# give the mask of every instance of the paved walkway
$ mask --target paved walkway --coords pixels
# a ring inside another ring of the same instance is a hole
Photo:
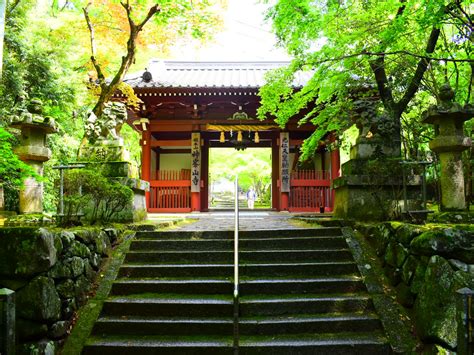
[[[215,212],[180,214],[149,214],[148,220],[156,220],[170,218],[183,218],[194,222],[187,224],[178,227],[178,230],[189,231],[193,231],[234,230],[234,213],[225,211],[219,212]],[[305,227],[297,226],[289,220],[296,215],[302,214],[296,214],[267,211],[242,211],[239,215],[239,230],[246,230],[273,229],[300,229]]]

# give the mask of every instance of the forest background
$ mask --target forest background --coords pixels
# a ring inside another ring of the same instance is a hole
[[[435,136],[432,127],[421,124],[422,113],[431,104],[436,103],[439,87],[448,81],[456,92],[456,101],[463,105],[473,104],[474,62],[472,58],[474,35],[474,6],[472,0],[425,0],[349,1],[271,0],[267,16],[279,41],[293,59],[291,66],[276,71],[269,76],[269,84],[261,89],[262,106],[259,112],[261,119],[271,114],[282,127],[296,113],[314,103],[316,107],[301,121],[315,124],[315,132],[302,148],[302,159],[309,159],[326,132],[335,131],[352,139],[338,140],[338,145],[346,151],[357,132],[344,133],[353,124],[349,113],[354,109],[352,97],[355,87],[369,88],[368,93],[376,97],[375,114],[388,116],[391,124],[401,132],[402,155],[406,159],[436,161],[436,156],[429,151],[427,143]],[[91,62],[90,38],[83,11],[87,1],[51,0],[11,0],[6,9],[3,75],[0,87],[0,150],[5,158],[15,140],[1,126],[5,127],[24,97],[39,98],[44,102],[45,114],[54,118],[59,123],[60,133],[47,138],[54,155],[45,168],[45,191],[54,191],[55,172],[50,167],[74,160],[83,135],[84,119],[97,102],[97,86],[98,74]],[[136,18],[143,18],[151,6],[158,3],[164,10],[145,26],[138,40],[139,53],[129,72],[143,70],[150,59],[159,53],[162,58],[178,38],[207,39],[219,30],[222,10],[226,5],[225,1],[137,0],[133,2]],[[117,0],[95,0],[88,10],[95,25],[97,56],[105,77],[113,76],[119,65],[126,45],[128,21],[122,5]],[[130,128],[126,127],[121,131],[134,159],[139,162],[138,138]],[[291,85],[295,74],[301,70],[313,70],[313,78],[300,90],[294,91]],[[15,201],[15,190],[22,176],[19,172],[15,178],[3,181],[7,194],[6,208]],[[469,185],[471,185],[473,149],[464,154]],[[45,211],[55,210],[55,194],[46,193]],[[16,164],[12,155],[0,173],[0,180]],[[473,136],[472,120],[465,125],[466,135]],[[436,169],[431,169],[430,178],[436,181]]]

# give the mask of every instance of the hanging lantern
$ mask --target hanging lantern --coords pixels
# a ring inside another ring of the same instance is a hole
[[[243,138],[242,136],[242,132],[240,131],[238,131],[237,140],[239,142],[241,142]]]
[[[220,140],[219,138],[220,143],[224,143],[225,141],[225,135],[223,130],[220,134]]]
[[[254,142],[257,143],[261,142],[260,141],[258,132],[255,132]]]

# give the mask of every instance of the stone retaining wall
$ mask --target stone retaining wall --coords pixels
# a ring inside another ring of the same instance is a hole
[[[373,246],[383,263],[386,276],[396,288],[398,301],[410,311],[416,326],[417,335],[426,343],[434,343],[451,350],[456,350],[456,315],[455,291],[464,287],[474,288],[474,227],[470,225],[458,225],[454,226],[438,225],[419,226],[397,222],[389,222],[376,225],[362,224],[356,224],[356,230],[364,235]]]
[[[110,228],[101,229],[97,228],[66,230],[57,230],[33,227],[0,228],[0,288],[8,288],[16,291],[17,333],[17,354],[53,354],[69,331],[75,310],[86,301],[103,259],[107,257],[111,249],[111,245],[117,241],[120,231]]]

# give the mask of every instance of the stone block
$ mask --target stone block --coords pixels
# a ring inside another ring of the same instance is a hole
[[[57,350],[56,343],[53,341],[42,340],[37,342],[31,342],[22,344],[17,355],[55,355]]]
[[[77,309],[77,305],[76,300],[75,298],[69,298],[64,300],[63,300],[61,305],[62,311],[62,318],[65,319],[69,319]]]
[[[18,315],[28,320],[45,321],[54,321],[59,319],[61,310],[61,302],[52,279],[42,276],[38,276],[17,292],[17,309]]]
[[[75,295],[75,285],[74,281],[70,279],[67,279],[57,284],[56,288],[57,290],[59,295],[62,299],[73,298]]]
[[[415,300],[414,294],[411,291],[409,286],[403,282],[402,282],[396,287],[397,297],[397,301],[402,305],[405,307],[409,308],[413,307]]]
[[[396,268],[400,268],[402,266],[406,259],[408,255],[408,253],[407,249],[403,247],[400,243],[396,243],[395,241],[391,241],[388,245],[386,250],[385,257],[385,262],[391,266]]]
[[[73,241],[67,252],[68,255],[75,256],[83,258],[87,258],[90,257],[91,253],[90,249],[84,244],[76,240],[74,241]]]
[[[474,264],[474,231],[467,229],[466,230],[459,228],[444,228],[425,232],[411,241],[410,248],[411,252],[415,254],[428,256],[435,255],[440,255],[447,258],[453,258],[469,264]]]
[[[457,341],[456,305],[455,294],[458,289],[465,287],[473,287],[472,277],[465,273],[453,271],[447,260],[436,255],[431,257],[426,269],[424,284],[419,293],[415,303],[414,314],[417,328],[422,339],[427,341],[445,345],[454,351]]]
[[[73,256],[69,261],[71,269],[72,275],[75,278],[83,274],[84,270],[84,264],[85,264],[83,259],[77,256]]]
[[[27,320],[18,317],[17,322],[17,335],[20,342],[22,342],[34,340],[38,340],[42,338],[47,335],[48,330],[48,326],[44,323]]]
[[[48,270],[57,262],[57,251],[55,245],[55,236],[44,228],[20,227],[13,227],[11,228],[0,228],[0,238],[2,241],[2,248],[0,248],[0,276],[19,277],[29,277]]]
[[[104,231],[102,231],[96,235],[95,240],[95,251],[101,255],[103,256],[107,256],[110,252],[111,246],[110,240],[108,234]]]
[[[406,247],[409,247],[412,240],[420,235],[427,230],[426,229],[426,228],[416,225],[409,224],[403,223],[396,231],[396,237],[398,241]]]
[[[68,333],[69,328],[70,326],[70,322],[68,321],[59,321],[57,322],[52,324],[49,330],[48,334],[50,338],[55,339],[59,339],[65,337]]]

